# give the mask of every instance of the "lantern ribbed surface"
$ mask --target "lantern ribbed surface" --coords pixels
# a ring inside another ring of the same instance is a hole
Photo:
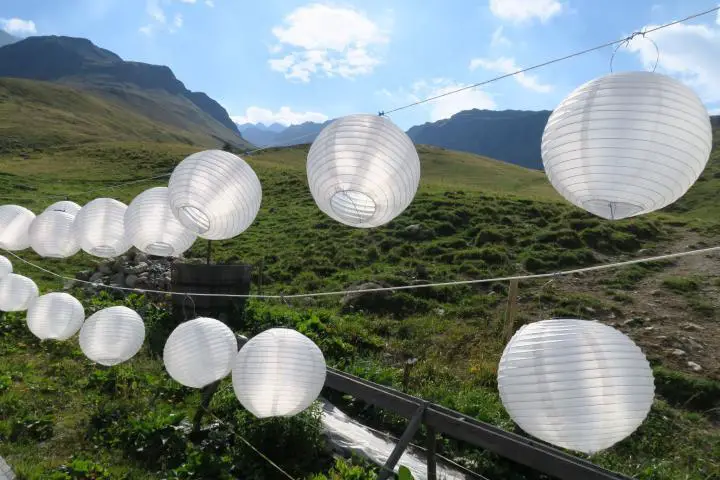
[[[0,255],[0,281],[4,278],[9,274],[13,272],[13,267],[11,261],[9,260],[4,256]]]
[[[586,83],[567,96],[551,114],[543,134],[541,151],[545,171],[554,188],[566,199],[577,206],[605,219],[620,219],[652,212],[671,204],[683,196],[696,181],[706,166],[712,146],[712,132],[708,113],[702,102],[692,90],[676,80],[664,75],[648,72],[612,73]]]
[[[80,330],[79,343],[84,354],[91,360],[96,363],[108,366],[112,366],[126,361],[133,357],[141,349],[145,336],[145,327],[142,318],[132,309],[122,306],[115,306],[98,311],[87,319]]]
[[[124,219],[126,232],[129,241],[138,249],[149,254],[159,256],[179,256],[192,246],[197,237],[194,233],[184,227],[175,217],[170,210],[167,187],[156,187],[147,190],[135,197],[126,210]]]
[[[259,418],[275,416],[291,416],[301,412],[310,406],[318,397],[325,381],[326,365],[322,352],[309,338],[293,330],[278,328],[274,328],[265,331],[250,339],[240,350],[232,368],[232,382],[236,396],[245,408]]]
[[[26,319],[29,330],[37,337],[43,340],[50,339],[63,341],[68,339],[79,331],[85,319],[85,313],[82,304],[74,297],[66,293],[54,292],[37,297],[29,306]]]
[[[2,205],[0,208],[0,248],[10,251],[16,251],[23,250],[29,247],[30,243],[28,230],[30,225],[35,218],[35,214],[31,211],[19,205]]]
[[[523,326],[513,337],[504,350],[498,369],[498,385],[502,403],[514,421],[527,433],[554,445],[586,453],[593,453],[606,449],[627,437],[639,427],[646,417],[652,405],[654,396],[654,382],[651,368],[640,348],[624,334],[606,325],[591,321],[568,319],[544,320]]]
[[[163,360],[168,373],[174,380],[188,387],[201,388],[225,377],[229,374],[238,351],[237,339],[230,328],[218,320],[204,317],[200,317],[183,323],[176,327],[168,338],[164,348]]]
[[[127,251],[132,246],[127,238],[124,226],[124,216],[128,206],[112,198],[98,198],[85,205],[76,215],[73,227],[82,250],[94,256],[105,258],[118,256]]]
[[[0,311],[10,312],[17,311],[25,311],[39,294],[39,290],[36,284],[29,278],[14,273],[10,273],[0,280]]]
[[[73,216],[73,217],[79,212],[82,207],[78,204],[71,201],[64,200],[54,203],[46,208],[43,213],[51,211],[59,211],[67,213]]]
[[[318,207],[331,218],[346,225],[362,228],[376,227],[388,223],[402,213],[411,203],[418,188],[420,177],[420,163],[418,154],[412,140],[388,118],[381,116],[359,114],[339,118],[324,128],[312,144],[307,159],[307,175],[311,193]]]
[[[245,231],[253,222],[258,213],[262,198],[262,191],[259,179],[250,166],[241,158],[231,153],[219,150],[207,150],[190,155],[177,165],[169,180],[169,199],[171,210],[180,223],[203,239],[214,240],[229,239]]]
[[[30,245],[35,252],[44,257],[59,258],[67,258],[79,252],[80,248],[74,227],[74,215],[65,212],[52,210],[43,212],[34,219],[29,228]]]

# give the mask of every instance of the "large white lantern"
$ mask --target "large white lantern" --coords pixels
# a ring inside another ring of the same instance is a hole
[[[380,226],[389,222],[403,212],[412,201],[418,188],[420,177],[420,163],[418,154],[412,140],[387,117],[363,114],[343,117],[334,121],[323,129],[311,146],[307,159],[307,175],[311,193],[319,208],[326,214],[337,221],[350,226],[367,228]]]
[[[132,246],[127,238],[124,226],[124,216],[128,206],[112,198],[98,198],[85,205],[76,215],[73,227],[82,250],[96,257],[108,258],[118,256],[127,251]]]
[[[73,225],[75,216],[66,212],[55,210],[50,210],[42,213],[34,219],[29,228],[29,235],[31,247],[35,252],[44,257],[59,258],[67,258],[79,252],[80,248]]]
[[[167,187],[155,187],[147,190],[135,197],[128,207],[124,217],[126,233],[130,242],[138,249],[149,254],[159,256],[172,256],[177,257],[191,247],[197,237],[194,233],[184,227],[175,217],[170,210]]]
[[[0,280],[0,311],[10,312],[27,310],[29,306],[39,294],[39,290],[35,282],[28,278],[14,273],[10,273]]]
[[[648,414],[654,399],[654,382],[651,368],[640,348],[624,334],[606,325],[591,321],[568,319],[555,319],[537,322],[521,327],[505,348],[498,369],[498,385],[502,403],[514,421],[526,432],[542,440],[557,446],[590,454],[606,449],[627,437],[638,428]]]
[[[28,230],[30,225],[35,218],[35,214],[31,211],[19,205],[2,205],[0,208],[0,248],[11,251],[17,251],[27,249],[30,245]]]
[[[231,329],[223,323],[216,319],[201,317],[183,323],[176,327],[168,338],[164,348],[163,361],[168,374],[176,381],[188,387],[201,388],[225,377],[229,374],[238,351],[237,339]]]
[[[241,158],[231,153],[219,150],[207,150],[190,155],[177,165],[169,180],[169,199],[171,210],[181,224],[202,238],[212,240],[221,240],[231,238],[246,230],[253,222],[260,208],[262,193],[260,181],[250,166]]]
[[[45,209],[44,212],[54,211],[58,211],[70,214],[74,217],[78,213],[82,207],[78,204],[74,202],[66,200],[64,200],[52,204]]]
[[[87,319],[80,330],[79,343],[84,354],[92,361],[107,366],[112,366],[126,361],[133,357],[141,349],[145,336],[145,327],[142,318],[132,309],[122,306],[114,306],[98,311]]]
[[[585,83],[565,98],[549,117],[542,139],[542,157],[545,171],[554,188],[567,200],[577,206],[605,219],[620,219],[652,212],[671,204],[683,196],[695,182],[706,166],[712,146],[712,132],[708,113],[702,102],[692,90],[673,78],[652,72],[626,72],[607,75]]]
[[[85,318],[84,308],[76,298],[66,293],[53,292],[37,297],[29,306],[26,319],[29,330],[37,337],[43,340],[50,339],[63,341],[68,339],[80,330]]]
[[[0,281],[4,278],[9,274],[13,272],[13,267],[11,262],[4,256],[0,255]]]
[[[324,384],[326,375],[326,365],[322,352],[310,339],[296,331],[282,328],[271,328],[252,338],[240,349],[232,369],[232,381],[235,393],[243,406],[257,417],[262,418],[274,416],[292,416],[308,408],[318,397]]]

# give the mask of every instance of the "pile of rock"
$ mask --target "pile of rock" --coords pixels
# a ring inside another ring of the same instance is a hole
[[[94,269],[80,271],[75,276],[78,281],[67,282],[65,286],[66,291],[78,287],[83,287],[89,292],[95,291],[98,287],[91,284],[157,290],[169,290],[171,283],[171,274],[172,264],[176,261],[185,261],[183,260],[149,256],[144,253],[132,249],[124,255],[117,258],[99,262]],[[82,282],[93,282],[88,284]]]

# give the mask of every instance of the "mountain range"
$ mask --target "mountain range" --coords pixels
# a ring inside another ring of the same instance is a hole
[[[11,35],[3,30],[0,30],[0,47],[14,43],[18,41],[19,41],[19,39]]]
[[[61,36],[36,36],[5,45],[0,50],[0,77],[11,77],[57,83],[97,95],[161,124],[213,140],[242,148],[247,146],[227,111],[217,102],[204,93],[189,91],[168,67],[124,60],[115,53],[97,46],[87,39]]]

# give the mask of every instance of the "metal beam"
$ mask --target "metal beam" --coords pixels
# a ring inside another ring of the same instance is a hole
[[[378,480],[386,480],[394,470],[395,466],[401,457],[403,453],[414,436],[419,429],[423,422],[423,418],[427,404],[422,404],[416,411],[402,435],[387,460],[383,468],[378,476]]]

